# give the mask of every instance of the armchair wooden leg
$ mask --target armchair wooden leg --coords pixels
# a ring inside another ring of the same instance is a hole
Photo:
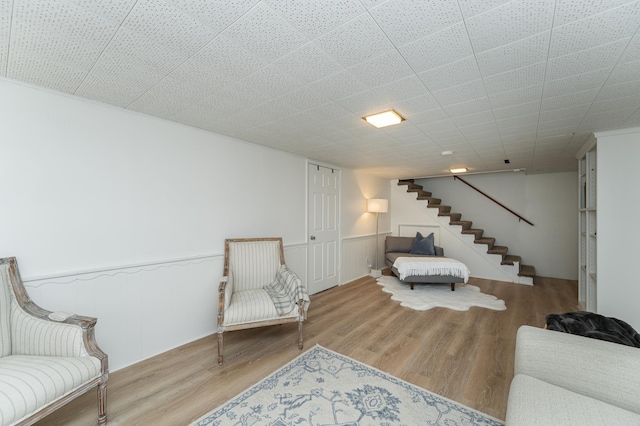
[[[106,407],[107,405],[107,388],[106,383],[100,383],[97,390],[98,404],[98,424],[103,425],[107,423]]]
[[[450,283],[451,287],[451,291],[455,291],[455,283]]]
[[[218,335],[218,363],[219,365],[223,365],[223,333],[219,332]]]
[[[303,348],[303,323],[302,321],[298,321],[298,346],[301,351]]]

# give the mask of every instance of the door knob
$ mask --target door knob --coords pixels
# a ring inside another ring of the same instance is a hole
[[[317,238],[314,236],[310,236],[310,240],[314,240]]]

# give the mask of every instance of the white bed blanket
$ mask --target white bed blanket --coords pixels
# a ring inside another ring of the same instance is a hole
[[[465,279],[463,283],[467,283],[470,272],[467,266],[458,260],[444,257],[398,257],[392,266],[397,269],[400,274],[400,279],[403,280],[409,276],[444,275],[449,275]]]

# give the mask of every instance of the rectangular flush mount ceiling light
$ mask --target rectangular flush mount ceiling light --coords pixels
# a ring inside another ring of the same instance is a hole
[[[452,168],[454,169],[450,169],[450,172],[455,174],[458,173],[463,173],[467,172],[467,168]]]
[[[374,126],[378,128],[384,127],[392,125],[397,124],[404,120],[399,114],[392,110],[364,117],[363,119]]]

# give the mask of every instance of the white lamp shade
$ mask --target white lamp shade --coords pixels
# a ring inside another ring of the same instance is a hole
[[[388,200],[386,199],[369,199],[367,202],[367,212],[378,213],[387,213],[388,211]]]

